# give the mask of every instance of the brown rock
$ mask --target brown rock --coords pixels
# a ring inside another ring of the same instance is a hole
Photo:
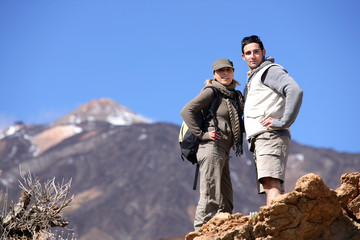
[[[220,213],[212,218],[209,222],[196,231],[190,233],[186,235],[185,240],[211,240],[220,239],[227,240],[234,239],[235,236],[240,240],[250,239],[251,229],[252,228],[249,224],[249,217],[245,217],[240,213],[234,214],[232,215],[228,213]]]
[[[360,173],[348,173],[343,175],[342,175],[340,180],[342,184],[341,185],[337,190],[336,188],[336,193],[342,208],[350,215],[352,215],[358,220],[360,220],[360,195],[359,197],[360,189]]]
[[[297,239],[298,240],[353,240],[360,239],[360,231],[359,210],[360,206],[359,185],[360,173],[344,174],[341,178],[342,186],[335,191],[328,188],[320,177],[311,173],[300,178],[297,182],[294,191],[277,197],[273,201],[271,206],[267,206],[261,207],[257,216],[253,218],[249,216],[244,216],[240,213],[234,214],[220,214],[216,216],[198,230],[190,233],[184,238],[187,240],[225,240],[231,239],[242,240],[268,240],[272,239],[281,240]]]
[[[359,195],[351,201],[347,206],[348,210],[355,216],[357,220],[360,220],[360,195]]]

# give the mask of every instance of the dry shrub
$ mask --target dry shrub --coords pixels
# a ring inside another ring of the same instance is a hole
[[[61,211],[65,208],[69,206],[74,196],[69,196],[71,181],[67,182],[62,181],[61,184],[55,182],[55,178],[47,181],[42,185],[29,171],[27,175],[21,174],[22,181],[20,181],[21,195],[17,203],[10,206],[9,210],[7,212],[7,193],[3,201],[2,215],[0,217],[0,239],[3,240],[7,239],[22,240],[45,240],[68,239],[75,240],[74,236],[69,234],[65,238],[61,235],[51,232],[51,228],[58,227],[64,228],[69,224],[61,215]],[[0,192],[0,199],[2,199],[2,195]]]

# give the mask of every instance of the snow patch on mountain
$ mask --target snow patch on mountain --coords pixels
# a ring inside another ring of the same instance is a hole
[[[20,123],[10,126],[1,133],[0,134],[0,140],[6,137],[11,136],[17,133],[22,129],[24,128],[24,125],[21,123]]]
[[[108,122],[114,125],[129,125],[133,123],[135,116],[134,115],[129,113],[130,112],[117,111],[113,114],[108,116],[106,119]],[[141,121],[141,119],[137,119],[140,121]],[[139,117],[137,116],[135,117],[137,118]]]
[[[289,154],[288,160],[288,164],[287,164],[289,168],[293,169],[297,169],[298,168],[303,164],[304,164],[304,160],[305,158],[303,154],[302,153],[298,153],[296,154]]]
[[[145,140],[148,136],[146,133],[142,133],[144,134],[141,134],[138,138],[139,141]]]

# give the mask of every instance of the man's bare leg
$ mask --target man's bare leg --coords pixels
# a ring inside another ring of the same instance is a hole
[[[261,181],[263,185],[265,192],[267,196],[267,201],[266,205],[268,206],[270,205],[272,200],[277,196],[282,194],[281,191],[281,183],[279,179],[277,179],[269,177],[264,177],[266,178],[262,178]]]

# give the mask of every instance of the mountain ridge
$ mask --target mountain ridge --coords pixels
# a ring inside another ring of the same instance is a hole
[[[178,139],[179,125],[157,122],[141,122],[128,125],[113,125],[106,118],[86,120],[80,122],[42,125],[23,125],[11,134],[0,138],[0,156],[3,173],[0,178],[0,189],[9,188],[9,200],[17,200],[18,194],[19,164],[22,171],[30,171],[43,181],[55,177],[59,181],[72,179],[71,193],[75,195],[75,207],[67,209],[65,215],[79,240],[101,239],[105,240],[122,239],[155,239],[176,236],[183,236],[192,230],[192,221],[199,192],[191,190],[195,167],[189,163],[181,160]],[[286,192],[292,191],[298,178],[310,172],[314,172],[323,178],[325,183],[333,189],[339,186],[338,180],[343,173],[356,171],[360,163],[360,154],[344,154],[331,150],[301,145],[292,140],[287,168],[286,185]],[[263,196],[256,193],[255,172],[251,154],[246,148],[243,156],[235,157],[232,153],[230,164],[234,193],[235,212],[247,213],[258,210],[265,202]],[[41,136],[49,136],[48,141],[44,138],[41,142],[52,145],[37,154],[33,139]],[[57,134],[62,127],[65,132],[72,128],[71,134]],[[54,130],[55,135],[47,134]],[[59,142],[59,135],[63,136]]]

